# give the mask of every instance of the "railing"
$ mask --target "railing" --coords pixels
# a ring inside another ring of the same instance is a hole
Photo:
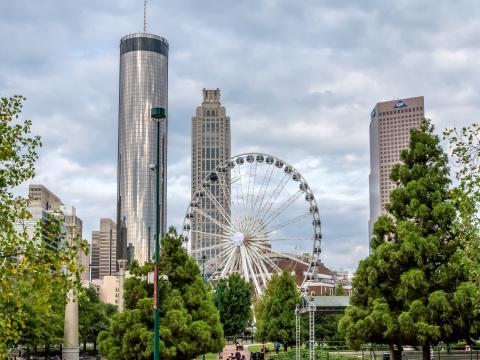
[[[349,350],[345,342],[337,341],[339,342],[317,342],[315,348],[315,360],[391,360],[388,346],[381,344],[364,344],[359,351]],[[431,348],[430,356],[431,360],[480,360],[480,347],[460,346],[449,346],[442,344]],[[402,360],[420,360],[424,357],[422,351],[413,347],[405,347],[402,353]],[[274,360],[295,359],[295,345],[286,354],[281,350],[278,355],[274,352],[270,352],[268,359]],[[309,358],[308,344],[305,342],[301,347],[301,359],[305,360]]]

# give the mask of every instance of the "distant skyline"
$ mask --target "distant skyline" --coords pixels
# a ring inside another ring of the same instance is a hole
[[[190,131],[192,110],[198,103],[198,95],[203,88],[220,88],[232,123],[232,155],[254,150],[272,154],[294,165],[308,181],[316,196],[322,220],[322,259],[328,267],[353,271],[359,260],[368,254],[368,220],[369,128],[370,113],[377,102],[421,95],[425,97],[426,116],[432,118],[439,134],[446,127],[476,121],[480,114],[480,70],[477,61],[480,50],[480,8],[475,1],[440,2],[431,0],[419,2],[413,0],[389,2],[348,0],[339,2],[309,0],[298,2],[284,0],[242,1],[149,0],[148,31],[166,37],[170,43],[169,75],[168,224],[180,228],[190,195]],[[0,95],[22,94],[28,97],[23,115],[34,120],[33,131],[42,136],[43,143],[37,168],[37,177],[31,182],[45,185],[65,202],[76,207],[78,216],[83,220],[84,236],[88,239],[102,217],[116,218],[116,171],[119,65],[119,42],[123,35],[143,30],[143,0],[63,1],[41,1],[3,1],[0,7],[0,30],[4,35],[0,52]],[[24,195],[28,193],[26,183],[17,193]]]

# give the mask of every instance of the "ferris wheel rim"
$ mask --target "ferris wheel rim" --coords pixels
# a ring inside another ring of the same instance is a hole
[[[276,167],[278,160],[281,164],[280,169],[290,168],[290,174],[295,174],[299,177],[297,181],[306,185],[304,192],[309,199],[305,198],[309,203],[311,216],[314,220],[313,225],[314,230],[313,239],[313,248],[310,257],[311,261],[308,262],[308,270],[304,276],[301,285],[299,286],[302,290],[312,282],[311,274],[316,273],[316,269],[322,264],[320,260],[322,234],[320,216],[316,199],[305,177],[291,164],[276,156],[261,152],[247,152],[232,156],[216,165],[214,169],[209,172],[203,179],[201,184],[211,181],[212,174],[219,175],[221,169],[224,172],[232,161],[234,165],[229,169],[232,169],[241,164],[237,163],[237,159],[252,156],[254,160],[249,163],[257,162],[258,156],[263,156],[262,163],[268,158],[273,159],[273,163],[267,164]],[[188,214],[193,214],[192,207],[196,195],[192,197],[187,209],[182,226],[182,233],[185,238],[185,232],[190,232],[190,227],[187,231],[185,226],[191,222],[191,218],[188,218]],[[191,239],[187,238],[187,250],[191,256],[193,251],[189,248]],[[209,277],[209,280],[217,280],[220,276],[216,273]],[[194,190],[193,195],[202,190],[201,188]],[[209,233],[208,235],[222,237],[222,235]],[[282,253],[276,253],[277,257],[282,258]],[[297,260],[296,261],[307,265],[307,262]],[[223,263],[223,267],[227,266],[229,260],[227,259],[227,264]],[[202,252],[202,249],[198,249],[194,252]],[[224,235],[225,240],[230,237]],[[205,259],[202,264],[205,266]],[[260,270],[260,265],[256,267]],[[223,271],[220,275],[225,275]],[[223,244],[218,247],[225,246]]]

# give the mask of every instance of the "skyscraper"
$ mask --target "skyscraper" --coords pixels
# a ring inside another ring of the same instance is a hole
[[[203,190],[203,181],[215,168],[218,164],[230,158],[231,151],[230,119],[226,114],[225,108],[220,104],[220,89],[210,90],[203,89],[203,102],[196,110],[196,115],[192,119],[192,172],[191,185],[192,199],[195,192]],[[218,244],[219,237],[212,236],[205,234],[210,232],[220,234],[222,231],[220,227],[196,211],[192,222],[191,247],[192,255],[198,260],[204,256],[211,259],[219,250],[211,249],[204,249]],[[226,223],[225,219],[213,205],[212,200],[206,195],[199,206],[200,210],[221,223]],[[228,209],[229,200],[219,184],[209,187],[210,194],[222,205],[224,209]],[[230,181],[226,181],[229,187]]]
[[[370,174],[369,178],[370,200],[369,242],[371,238],[374,224],[377,219],[385,210],[385,206],[389,201],[390,192],[397,186],[389,178],[392,167],[396,164],[400,162],[400,151],[409,147],[410,129],[419,127],[424,117],[424,96],[417,97],[400,100],[393,100],[385,102],[377,103],[371,113],[370,134]]]
[[[100,265],[100,231],[92,231],[91,252],[90,258],[91,268],[90,272],[91,280],[98,279],[100,279],[99,271]]]
[[[100,219],[99,244],[99,277],[102,278],[107,275],[115,275],[116,271],[116,226],[115,222],[110,219],[106,218]]]
[[[156,124],[150,117],[151,107],[161,107],[168,109],[168,42],[162,37],[146,33],[133,33],[122,38],[120,44],[119,110],[118,133],[117,214],[117,259],[127,259],[127,245],[132,244],[134,258],[142,264],[153,256],[156,214],[155,171],[151,171],[151,164],[156,164],[156,151],[157,143]],[[167,119],[161,122],[160,145],[160,166],[156,171],[160,171],[160,228],[163,234],[166,227],[166,183],[167,141]]]

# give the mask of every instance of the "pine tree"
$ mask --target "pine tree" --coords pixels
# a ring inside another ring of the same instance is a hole
[[[390,195],[390,203],[386,205],[387,214],[380,216],[374,226],[372,245],[373,253],[360,263],[353,282],[352,307],[346,310],[346,314],[338,326],[352,347],[358,347],[364,342],[389,343],[393,357],[398,358],[403,345],[422,346],[424,359],[430,359],[430,346],[442,341],[447,343],[463,339],[470,342],[478,333],[478,304],[472,294],[468,271],[465,267],[462,238],[458,236],[457,217],[458,204],[455,193],[450,188],[448,160],[440,145],[439,137],[433,134],[433,126],[426,120],[419,130],[412,128],[409,148],[401,152],[401,163],[394,166],[390,177],[398,186]]]
[[[214,305],[212,292],[201,276],[199,268],[193,258],[189,257],[182,245],[182,240],[172,227],[162,240],[160,260],[160,274],[168,276],[168,281],[162,281],[158,284],[160,293],[160,358],[173,360],[190,359],[204,353],[222,351],[224,344],[223,330],[218,312]],[[134,307],[114,316],[112,323],[109,329],[100,333],[98,338],[101,352],[110,360],[145,359],[153,359],[153,293],[145,298],[145,291],[148,287],[147,280],[141,268],[135,268],[136,275],[135,286],[129,286],[129,292],[128,296],[130,306]],[[133,294],[136,290],[140,294]]]

